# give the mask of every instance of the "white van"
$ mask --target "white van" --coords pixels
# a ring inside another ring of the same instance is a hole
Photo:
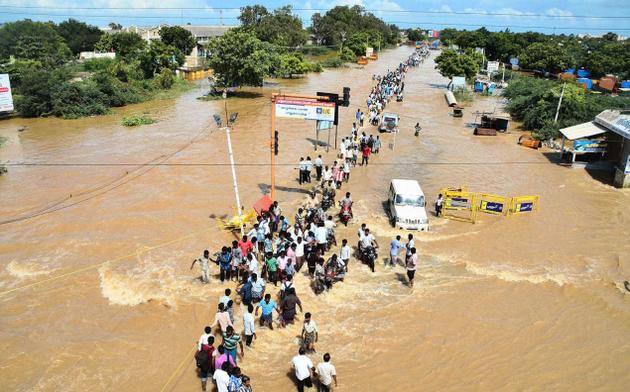
[[[422,190],[418,182],[414,180],[398,179],[394,179],[391,181],[388,198],[388,203],[391,221],[393,225],[407,230],[417,230],[428,231],[429,227],[427,213],[425,207],[425,198]]]

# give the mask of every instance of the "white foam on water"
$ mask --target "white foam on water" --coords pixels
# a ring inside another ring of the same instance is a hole
[[[49,269],[42,265],[38,263],[26,261],[20,261],[12,260],[6,267],[6,271],[12,276],[17,278],[22,279],[40,276],[44,275],[48,275],[56,270],[57,268]]]
[[[176,307],[179,302],[183,301],[207,298],[207,291],[200,282],[192,282],[191,276],[186,274],[178,274],[176,270],[176,263],[162,260],[153,261],[148,257],[138,261],[133,269],[117,268],[113,265],[105,264],[99,268],[100,286],[103,297],[107,298],[111,304],[126,306],[135,306],[152,301],[156,301],[170,307]]]

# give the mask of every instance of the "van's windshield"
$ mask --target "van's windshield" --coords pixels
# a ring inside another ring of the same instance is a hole
[[[396,205],[400,205],[415,206],[424,207],[425,202],[424,200],[424,196],[420,195],[409,195],[397,194],[395,198],[395,203]]]

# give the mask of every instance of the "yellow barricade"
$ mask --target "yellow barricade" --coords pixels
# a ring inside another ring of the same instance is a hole
[[[459,220],[467,221],[474,223],[476,216],[476,194],[472,192],[468,192],[464,186],[460,188],[443,188],[440,192],[444,199],[442,208],[444,217]],[[467,217],[458,216],[446,211],[466,211],[470,213]]]
[[[490,194],[478,193],[479,207],[479,211],[492,214],[499,215],[507,215],[508,211],[510,207],[510,199],[506,197]]]
[[[538,211],[539,199],[539,195],[530,195],[526,196],[512,197],[509,210],[509,214],[522,214],[531,212]]]

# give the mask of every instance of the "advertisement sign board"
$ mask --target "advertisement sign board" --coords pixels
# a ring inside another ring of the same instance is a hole
[[[487,64],[487,73],[490,74],[496,72],[500,71],[499,70],[500,63],[497,61],[488,61]]]
[[[276,117],[293,118],[307,120],[334,121],[335,113],[335,103],[331,102],[319,101],[315,99],[295,98],[286,97],[282,98],[278,98],[275,102],[276,110]]]
[[[573,144],[573,151],[578,152],[605,152],[607,148],[607,143],[602,140],[594,140],[583,139],[579,140],[575,140]]]
[[[499,214],[503,213],[504,205],[503,203],[494,201],[490,201],[482,200],[480,206],[480,210],[484,212],[490,213],[494,213]]]
[[[9,77],[9,74],[0,74],[0,112],[9,112],[14,110],[14,108]]]
[[[374,50],[373,47],[367,47],[366,50],[366,57],[369,57],[373,55],[374,54]]]

